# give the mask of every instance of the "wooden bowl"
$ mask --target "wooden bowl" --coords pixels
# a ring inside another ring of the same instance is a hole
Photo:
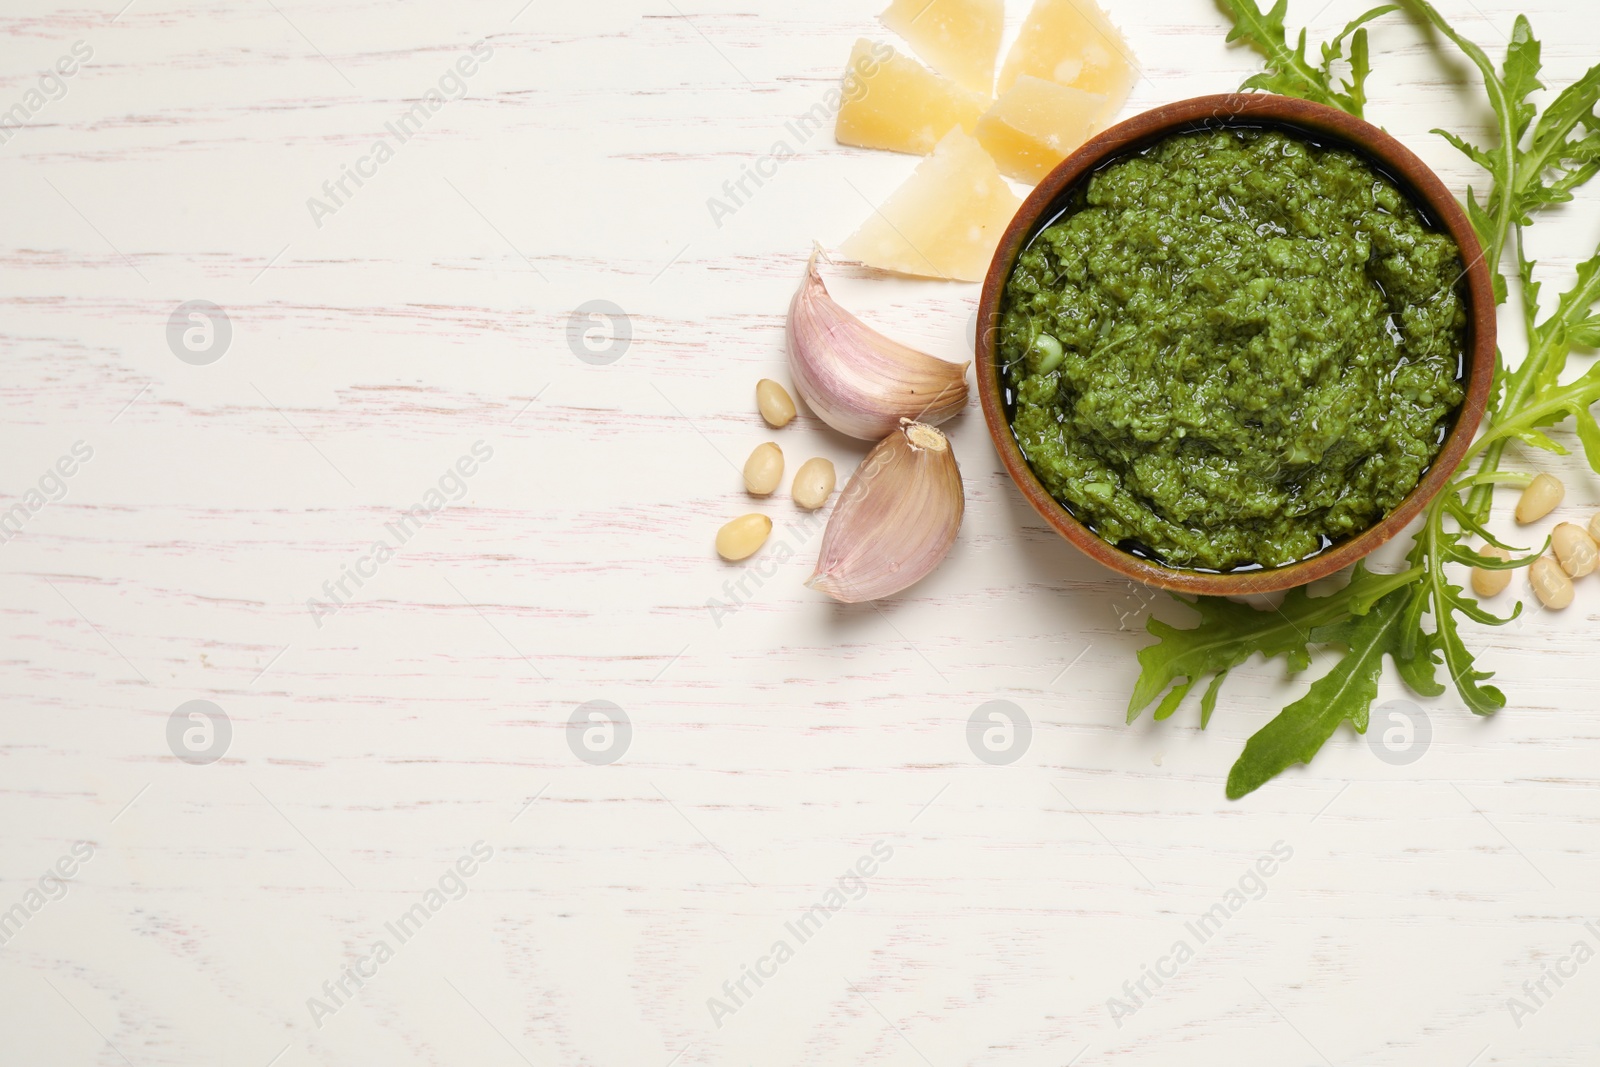
[[[1099,134],[1058,165],[1028,197],[1002,237],[982,288],[976,349],[978,391],[989,432],[1008,473],[1037,512],[1068,541],[1094,559],[1127,578],[1174,591],[1206,595],[1236,595],[1276,591],[1310,583],[1355,563],[1395,536],[1422,511],[1453,475],[1485,412],[1496,362],[1496,318],[1490,274],[1474,231],[1453,195],[1421,160],[1385,132],[1330,106],[1268,94],[1230,94],[1193,98],[1150,110]],[[1026,462],[1013,435],[1006,410],[996,346],[1002,291],[1022,250],[1061,200],[1103,163],[1174,134],[1241,125],[1269,125],[1309,134],[1322,143],[1334,142],[1370,159],[1456,240],[1466,271],[1465,397],[1455,423],[1430,468],[1400,504],[1376,524],[1308,559],[1274,568],[1217,573],[1164,566],[1122,550],[1094,533],[1049,494]]]

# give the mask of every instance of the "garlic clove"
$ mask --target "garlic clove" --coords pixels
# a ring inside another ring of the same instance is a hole
[[[961,412],[968,400],[966,367],[933,357],[883,336],[833,300],[820,277],[815,250],[808,263],[805,279],[792,300],[787,321],[788,349],[793,383],[803,399],[824,422],[840,432],[859,439],[877,441],[896,430],[903,418],[934,426]]]
[[[964,512],[964,495],[959,469],[945,435],[934,427],[905,420],[867,455],[837,500],[825,531],[816,571],[806,584],[845,604],[873,600],[898,593],[929,574],[945,557],[954,543]]]

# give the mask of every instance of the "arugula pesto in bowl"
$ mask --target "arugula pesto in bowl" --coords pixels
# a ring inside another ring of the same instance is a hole
[[[995,348],[1011,429],[1022,455],[1044,488],[1078,520],[1111,544],[1165,566],[1207,571],[1278,567],[1305,559],[1376,524],[1408,496],[1436,458],[1463,402],[1468,324],[1459,243],[1434,225],[1385,173],[1354,152],[1286,128],[1240,125],[1175,133],[1101,166],[1071,190],[1018,255],[1000,295]]]

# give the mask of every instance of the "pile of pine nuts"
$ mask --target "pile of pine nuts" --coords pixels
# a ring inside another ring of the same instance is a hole
[[[1541,555],[1529,567],[1529,583],[1540,603],[1548,609],[1559,610],[1568,607],[1574,599],[1573,580],[1591,574],[1600,562],[1600,512],[1596,512],[1585,528],[1570,522],[1559,523],[1551,533],[1551,555]],[[1517,523],[1526,525],[1543,519],[1561,503],[1566,492],[1563,482],[1548,473],[1539,473],[1524,490],[1514,512]],[[1481,597],[1492,597],[1506,590],[1511,578],[1510,570],[1473,568],[1471,582],[1474,592]],[[1502,561],[1512,558],[1509,553],[1494,546],[1485,546],[1477,550],[1480,557]]]
[[[743,560],[755,554],[764,545],[772,529],[771,519],[757,512],[732,519],[719,529],[715,542],[718,555],[729,561]],[[790,497],[798,507],[813,511],[823,506],[832,494],[836,483],[836,471],[827,458],[815,457],[802,464],[792,480]],[[785,463],[781,448],[775,442],[764,442],[753,450],[743,468],[744,487],[752,496],[767,497],[777,490],[782,480]],[[777,429],[788,425],[796,415],[794,400],[782,385],[770,379],[761,379],[756,386],[757,409],[768,426]]]

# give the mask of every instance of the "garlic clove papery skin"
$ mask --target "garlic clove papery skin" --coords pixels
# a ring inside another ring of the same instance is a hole
[[[824,533],[816,571],[807,584],[844,604],[875,600],[898,593],[926,576],[943,560],[954,543],[964,514],[964,496],[959,469],[946,437],[939,429],[906,420],[867,455],[837,500]]]
[[[895,342],[876,331],[833,300],[822,281],[815,251],[807,265],[806,277],[791,302],[787,323],[787,342],[793,384],[810,408],[828,425],[842,433],[862,440],[879,441],[898,428],[902,418],[934,426],[947,420],[965,408],[969,395],[965,364],[950,363]]]

